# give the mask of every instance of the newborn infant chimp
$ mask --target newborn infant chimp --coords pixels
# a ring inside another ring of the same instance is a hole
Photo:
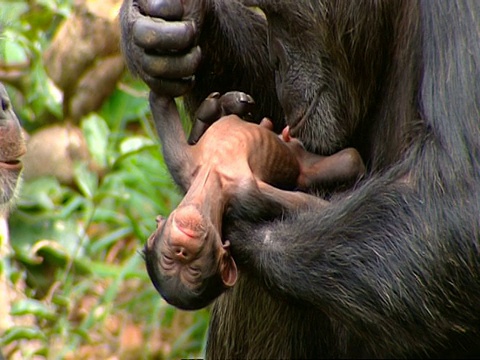
[[[155,287],[166,301],[179,308],[190,310],[202,308],[235,283],[237,278],[237,267],[229,251],[229,241],[222,241],[222,219],[227,210],[237,217],[258,219],[305,206],[312,206],[312,201],[320,207],[327,206],[327,201],[301,191],[337,182],[347,182],[357,179],[365,170],[361,157],[355,149],[349,148],[330,156],[321,156],[307,152],[299,141],[290,137],[287,127],[279,137],[272,130],[272,122],[265,118],[259,125],[245,121],[236,115],[225,115],[233,112],[244,116],[254,102],[250,96],[240,92],[232,92],[224,95],[212,94],[199,108],[196,125],[198,130],[198,119],[215,118],[211,121],[202,121],[200,130],[193,134],[187,143],[174,99],[150,93],[150,104],[156,127],[162,142],[165,160],[176,182],[186,191],[186,195],[176,209],[166,218],[159,217],[156,231],[150,236],[144,249],[147,271]]]

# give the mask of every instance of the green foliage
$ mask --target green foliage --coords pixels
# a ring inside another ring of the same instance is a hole
[[[68,186],[49,176],[23,183],[17,207],[9,219],[12,251],[1,263],[1,268],[18,294],[9,311],[15,324],[0,336],[0,347],[5,352],[19,354],[25,359],[42,357],[50,359],[99,359],[114,355],[122,359],[137,358],[162,358],[198,357],[202,354],[209,311],[185,313],[168,306],[155,291],[145,271],[141,251],[143,245],[156,226],[155,219],[158,214],[167,215],[179,201],[180,197],[165,166],[155,132],[150,121],[145,85],[125,74],[120,87],[114,92],[99,111],[84,118],[80,125],[96,168],[83,163],[76,164],[73,185]],[[7,87],[15,108],[27,129],[42,127],[53,120],[62,121],[61,97],[46,75],[41,57],[58,25],[72,11],[72,0],[4,1],[0,2],[0,23],[5,24],[0,40],[0,63],[28,62],[30,72],[25,84]],[[136,336],[141,338],[139,344],[131,343]]]
[[[43,53],[59,23],[71,12],[73,0],[49,0],[37,1],[0,0],[0,28],[2,32],[0,36],[0,60],[8,64],[25,63],[29,64],[31,71],[28,77],[24,79],[22,84],[17,84],[20,88],[25,90],[21,95],[11,87],[8,92],[15,102],[20,102],[19,98],[22,94],[29,105],[20,107],[17,111],[30,127],[37,121],[43,121],[47,116],[52,115],[61,120],[61,106],[58,92],[48,79],[43,66],[42,57]]]

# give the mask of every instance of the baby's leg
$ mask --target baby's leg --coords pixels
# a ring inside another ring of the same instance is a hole
[[[347,148],[329,156],[323,156],[306,151],[301,142],[297,139],[291,137],[287,126],[282,132],[280,138],[287,143],[298,159],[300,166],[300,175],[298,181],[298,188],[303,190],[314,188],[327,188],[333,185],[339,185],[352,183],[361,177],[365,172],[365,166],[359,152],[353,148]]]

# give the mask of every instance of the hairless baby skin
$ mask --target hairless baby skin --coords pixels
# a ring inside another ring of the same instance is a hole
[[[280,137],[272,131],[272,123],[266,118],[259,124],[250,123],[231,113],[242,115],[249,111],[253,101],[251,97],[241,92],[231,92],[220,96],[217,92],[208,97],[199,108],[192,132],[188,142],[173,98],[161,96],[151,92],[150,104],[156,127],[162,142],[164,158],[174,179],[186,193],[178,207],[167,218],[157,217],[157,230],[149,238],[144,250],[147,270],[154,285],[165,300],[178,308],[190,310],[202,308],[235,283],[237,278],[237,267],[229,251],[229,241],[222,241],[222,219],[227,210],[240,217],[259,217],[277,211],[294,210],[315,203],[325,207],[329,202],[301,191],[314,187],[356,180],[364,171],[364,165],[358,152],[352,148],[345,149],[331,156],[321,156],[307,152],[299,140],[291,138],[286,127]]]

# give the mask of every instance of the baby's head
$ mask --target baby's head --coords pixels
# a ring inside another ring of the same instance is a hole
[[[212,223],[206,220],[194,206],[186,206],[173,211],[168,218],[157,218],[158,225],[156,231],[150,236],[144,249],[144,253],[148,274],[156,289],[167,302],[181,309],[188,310],[194,310],[202,308],[209,304],[224,291],[235,284],[237,277],[237,270],[236,265],[229,251],[229,242],[223,244],[219,233]]]

